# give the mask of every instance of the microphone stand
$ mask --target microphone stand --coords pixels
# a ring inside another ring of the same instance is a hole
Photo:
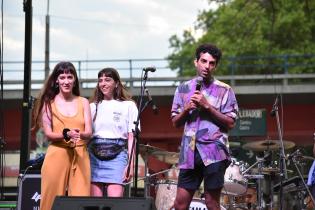
[[[309,188],[305,182],[304,178],[297,164],[296,157],[298,157],[299,153],[299,150],[297,150],[296,154],[292,156],[292,161],[299,175],[299,177],[300,177],[303,184],[313,203],[314,205],[315,203],[315,201],[313,196]]]
[[[279,209],[282,210],[283,208],[283,181],[288,178],[287,174],[285,158],[285,154],[283,141],[283,137],[280,123],[279,116],[278,107],[278,103],[280,96],[281,95],[277,95],[276,99],[271,112],[271,116],[276,116],[276,119],[278,132],[280,143],[280,147],[279,151],[280,155],[280,189],[279,194],[280,204]]]
[[[145,74],[144,72],[143,81],[144,81],[142,86],[141,87],[140,97],[138,105],[138,110],[139,108],[137,119],[134,123],[135,125],[135,130],[133,130],[134,142],[133,140],[132,146],[132,150],[133,152],[135,147],[135,160],[134,181],[134,194],[136,198],[138,195],[138,184],[137,186],[138,178],[138,162],[139,146],[140,138],[139,134],[140,134],[139,126],[140,118],[141,114],[151,102],[150,100],[143,104],[143,98],[146,87],[146,84],[148,76],[148,71],[145,71],[144,69]],[[129,169],[130,167],[131,161],[129,161]],[[144,192],[146,193],[144,194],[146,197],[147,192]],[[145,186],[145,191],[148,191],[146,189],[146,187]]]
[[[0,200],[4,200],[5,199],[4,196],[4,177],[5,167],[4,169],[5,165],[4,163],[5,157],[5,152],[4,148],[6,143],[1,137],[0,135],[0,188],[1,186],[0,193]]]

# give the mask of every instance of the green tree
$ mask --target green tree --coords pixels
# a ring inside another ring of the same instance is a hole
[[[220,64],[218,73],[223,74],[230,74],[233,69],[237,74],[260,73],[283,73],[285,70],[283,66],[284,61],[290,65],[289,73],[304,72],[314,72],[315,56],[308,56],[315,54],[315,1],[311,0],[222,0],[217,2],[219,7],[215,10],[205,10],[199,13],[194,29],[203,31],[203,35],[198,39],[194,37],[192,31],[185,30],[181,38],[175,35],[169,39],[170,47],[172,51],[168,57],[171,69],[180,69],[180,75],[194,75],[195,73],[192,60],[195,48],[198,44],[208,42],[213,43],[222,49],[223,53],[222,63]],[[307,62],[314,64],[311,69],[307,64],[303,67],[294,67],[294,64]],[[306,55],[304,56],[282,56],[284,55]],[[209,3],[214,2],[209,0]]]

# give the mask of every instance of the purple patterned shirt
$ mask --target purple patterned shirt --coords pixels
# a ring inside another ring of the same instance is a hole
[[[183,136],[182,137],[181,148],[179,162],[179,168],[184,169],[194,169],[194,153],[196,147],[197,149],[206,167],[207,166],[212,163],[231,158],[230,157],[228,149],[228,131],[213,122],[210,115],[206,111],[197,109],[191,111],[185,123]],[[218,80],[214,79],[209,87],[205,87],[201,88],[201,92],[212,106],[217,110],[235,120],[237,118],[238,106],[234,92],[230,86]],[[177,87],[172,105],[171,116],[173,117],[180,113],[184,110],[184,105],[188,103],[196,88],[196,78],[183,83]]]

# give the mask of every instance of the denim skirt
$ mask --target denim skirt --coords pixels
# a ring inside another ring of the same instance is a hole
[[[91,181],[94,182],[106,183],[121,184],[125,184],[123,183],[124,175],[124,171],[127,166],[128,162],[128,153],[127,149],[125,149],[117,155],[114,159],[108,160],[101,160],[96,157],[95,156],[91,150],[90,146],[89,148],[90,159],[91,167]],[[116,143],[123,146],[127,144],[127,140],[123,139],[111,139],[97,138],[93,138],[92,141],[101,142],[99,141],[104,141],[110,143]]]

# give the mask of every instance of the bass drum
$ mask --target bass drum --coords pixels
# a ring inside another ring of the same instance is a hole
[[[189,210],[207,210],[207,207],[206,207],[204,199],[193,199],[190,205]],[[221,209],[220,207],[221,210],[226,210],[226,208],[221,205],[220,204]]]
[[[244,164],[241,162],[237,162],[234,160],[232,160],[232,162],[228,168],[226,170],[224,177],[224,186],[222,190],[223,195],[224,194],[235,195],[241,195],[245,193],[247,189],[247,180],[242,174],[243,169],[244,171]]]

